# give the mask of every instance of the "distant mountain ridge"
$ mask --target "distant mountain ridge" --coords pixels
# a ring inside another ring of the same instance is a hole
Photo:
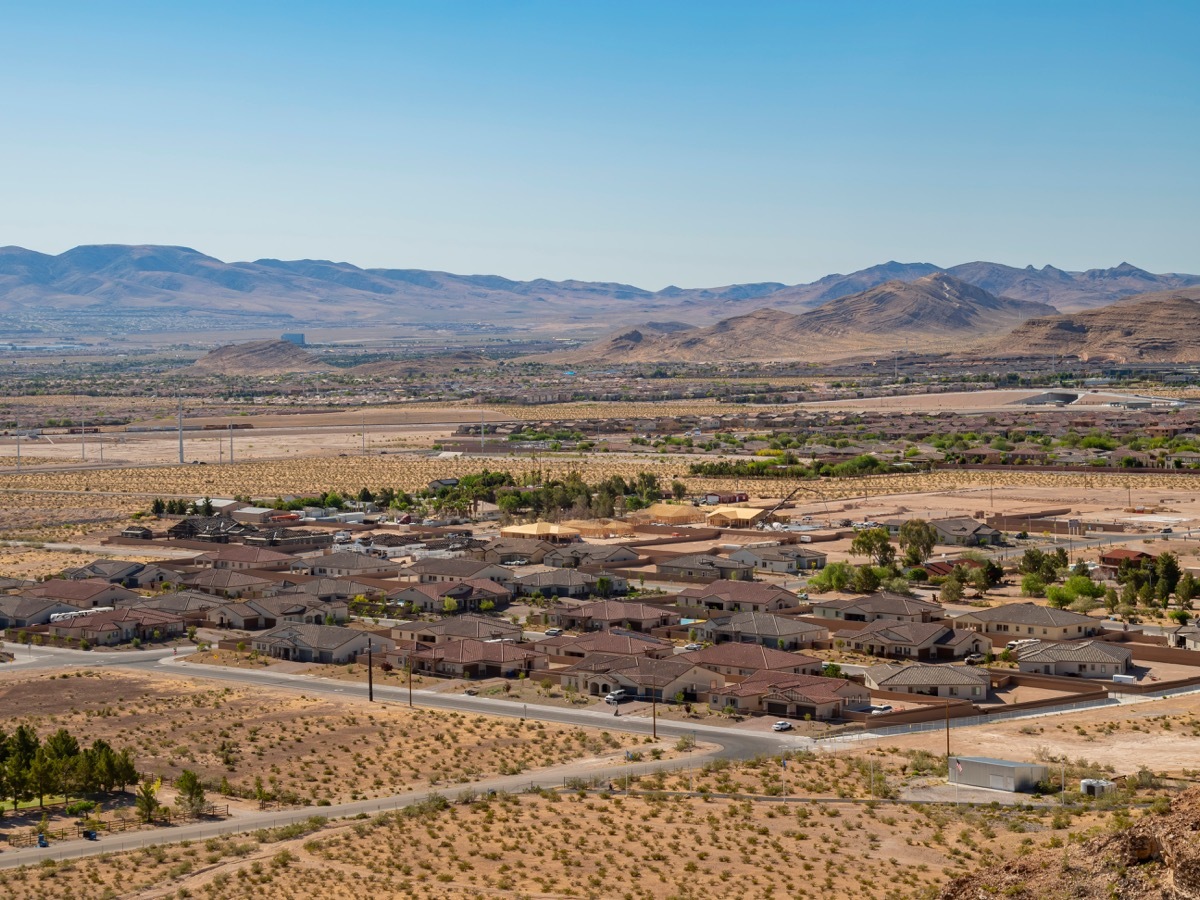
[[[999,356],[1014,357],[1066,357],[1127,363],[1200,363],[1200,287],[1174,291],[1138,295],[1101,308],[1064,315],[1031,318],[1000,339],[985,344],[983,348]]]
[[[185,317],[189,328],[203,330],[212,319],[278,321],[283,325],[358,325],[461,322],[509,323],[521,326],[618,324],[682,318],[694,323],[714,322],[764,305],[795,313],[893,281],[912,282],[940,271],[999,296],[1049,304],[1066,311],[1107,304],[1128,295],[1200,285],[1200,276],[1177,274],[1155,275],[1125,263],[1113,268],[1070,273],[1049,266],[1023,269],[979,261],[945,269],[929,263],[890,262],[845,275],[830,275],[805,286],[768,282],[705,288],[669,287],[657,292],[622,283],[539,279],[519,281],[494,275],[466,275],[415,269],[364,269],[342,261],[265,259],[227,263],[189,248],[157,245],[84,245],[55,256],[12,246],[0,248],[0,313],[21,317],[23,321],[69,317],[75,323],[92,316]]]
[[[999,297],[945,273],[936,272],[911,282],[893,280],[849,296],[835,298],[816,308],[797,314],[769,307],[719,321],[711,326],[658,335],[627,329],[579,350],[552,355],[553,361],[602,363],[684,361],[688,362],[817,360],[894,348],[903,340],[926,347],[952,341],[957,345],[1007,331],[1031,317],[1056,315],[1057,310],[1047,304]]]

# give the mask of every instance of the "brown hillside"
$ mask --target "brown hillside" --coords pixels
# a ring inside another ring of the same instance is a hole
[[[1062,849],[1047,850],[1004,862],[956,879],[941,892],[941,900],[981,900],[1005,896],[1017,900],[1056,900],[1068,898],[1121,898],[1125,900],[1200,899],[1200,790],[1192,789],[1174,799],[1171,811],[1164,815],[1147,814],[1123,830],[1081,843],[1068,842]]]
[[[888,351],[904,341],[911,348],[930,348],[1005,331],[1027,318],[1054,312],[1052,306],[998,297],[943,273],[935,273],[910,282],[892,281],[857,294],[832,300],[813,310],[796,315],[769,307],[721,321],[711,326],[653,337],[639,331],[625,332],[567,354],[556,354],[556,359],[566,362],[594,361],[609,364],[626,362],[826,359],[872,351]]]
[[[986,349],[1005,355],[1038,357],[1065,356],[1088,360],[1111,360],[1117,362],[1137,362],[1180,363],[1200,361],[1200,287],[1175,291],[1139,295],[1099,309],[1074,314],[1032,318],[1003,338],[985,345]]]
[[[196,361],[193,366],[204,371],[225,375],[265,375],[301,372],[317,372],[330,370],[312,354],[294,344],[280,340],[266,340],[228,345],[215,349]]]

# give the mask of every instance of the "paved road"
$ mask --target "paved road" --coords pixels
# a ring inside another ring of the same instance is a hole
[[[580,777],[612,780],[620,777],[695,766],[714,758],[742,759],[789,750],[812,748],[814,742],[806,737],[741,731],[704,725],[659,720],[658,736],[670,738],[688,735],[718,748],[677,760],[636,764],[578,762],[525,774],[492,778],[447,788],[451,800],[463,789],[517,792],[532,787],[561,787],[566,779]],[[331,818],[396,809],[426,799],[432,790],[420,790],[387,797],[326,807],[311,807],[238,815],[224,821],[189,824],[162,830],[105,835],[98,843],[80,839],[56,843],[48,848],[28,848],[0,853],[0,869],[38,862],[44,859],[66,859],[134,849],[159,843],[174,843],[297,823],[317,814]],[[367,685],[309,676],[186,664],[186,655],[176,657],[169,651],[88,652],[35,646],[31,652],[21,647],[16,665],[31,669],[96,668],[108,667],[170,672],[192,678],[269,687],[303,693],[367,698]],[[506,700],[413,690],[414,705],[490,715],[533,718],[541,721],[649,735],[654,723],[639,716],[615,716],[605,712],[519,704]],[[408,702],[407,688],[375,687],[376,703],[402,705]]]

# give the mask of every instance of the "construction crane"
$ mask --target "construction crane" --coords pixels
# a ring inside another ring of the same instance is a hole
[[[769,519],[781,508],[786,504],[798,493],[803,491],[814,494],[820,498],[825,508],[827,518],[829,514],[828,504],[822,493],[812,488],[801,485],[797,485],[792,491],[767,512],[764,521]]]

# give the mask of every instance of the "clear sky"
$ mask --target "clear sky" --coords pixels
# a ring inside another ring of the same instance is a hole
[[[1200,271],[1200,2],[764,2],[576,2],[342,2],[48,2],[7,5],[0,28],[0,242],[55,253],[81,243],[164,243],[188,245],[226,260],[315,257],[379,266],[628,282],[651,288],[759,281],[800,282],[893,259],[950,265],[977,259],[1078,269],[1129,261],[1153,271]]]

